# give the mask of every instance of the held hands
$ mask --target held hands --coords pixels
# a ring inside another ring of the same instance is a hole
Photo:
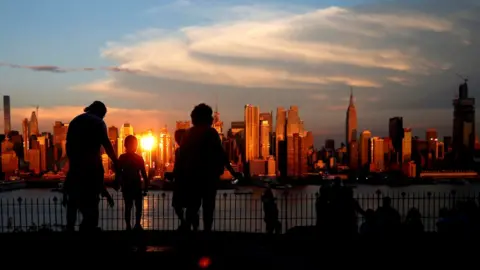
[[[113,187],[112,187],[117,193],[120,189],[120,185],[119,181],[115,180],[113,184]]]
[[[243,174],[239,172],[235,172],[235,174],[233,174],[234,178],[238,181],[242,181],[243,179]]]
[[[110,208],[113,208],[115,204],[115,203],[112,197],[111,196],[107,196],[107,202]]]

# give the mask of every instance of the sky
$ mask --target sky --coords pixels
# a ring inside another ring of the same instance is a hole
[[[125,122],[131,123],[136,132],[168,126],[173,131],[176,120],[187,120],[194,105],[204,102],[217,107],[227,130],[231,121],[243,120],[244,104],[257,104],[262,112],[275,111],[278,106],[298,105],[306,128],[314,133],[317,146],[327,138],[333,138],[339,143],[344,140],[346,110],[351,87],[354,92],[359,131],[368,129],[378,136],[387,136],[389,117],[404,116],[404,126],[413,128],[414,134],[424,138],[426,128],[437,128],[441,136],[450,135],[453,115],[452,101],[462,80],[457,74],[469,78],[470,95],[479,99],[480,78],[474,77],[480,69],[480,2],[473,0],[338,0],[324,1],[304,0],[290,1],[252,0],[156,0],[85,0],[81,1],[65,0],[2,0],[0,4],[0,94],[11,96],[13,129],[20,129],[21,120],[30,115],[35,106],[39,106],[39,126],[44,131],[51,131],[55,120],[68,122],[93,100],[103,100],[108,107],[107,124],[120,126]]]

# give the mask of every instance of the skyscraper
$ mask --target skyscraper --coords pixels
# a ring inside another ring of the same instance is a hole
[[[409,128],[405,128],[404,131],[404,136],[402,140],[402,162],[405,163],[411,161],[412,149],[412,130]]]
[[[432,129],[432,128],[426,130],[426,138],[425,138],[428,144],[428,152],[434,154],[436,151],[438,139],[438,134],[436,129]]]
[[[189,129],[191,125],[191,122],[189,121],[176,121],[176,130],[183,129]]]
[[[30,150],[29,132],[28,133],[29,125],[28,120],[26,117],[22,122],[22,131],[24,155],[24,160],[27,161],[28,161],[29,156],[28,153],[29,148]]]
[[[267,121],[269,125],[269,146],[269,154],[272,155],[274,150],[275,146],[274,144],[275,140],[273,136],[273,113],[271,112],[269,113],[260,113],[260,121],[262,124],[262,121]]]
[[[383,171],[384,169],[384,161],[385,157],[384,152],[384,142],[382,138],[377,137],[373,137],[372,139],[371,137],[371,142],[370,147],[371,147],[370,151],[371,157],[370,156],[371,164],[371,171]]]
[[[402,153],[402,141],[404,134],[403,122],[403,118],[401,117],[394,117],[389,119],[389,136],[392,140],[392,144],[395,152],[394,160],[395,162],[399,162],[401,161]]]
[[[11,122],[10,101],[10,97],[8,96],[3,96],[3,101],[4,119],[4,132],[5,136],[9,136],[8,135],[11,130]]]
[[[56,162],[57,161],[62,157],[63,157],[65,153],[62,153],[63,148],[62,147],[63,143],[61,142],[66,141],[66,136],[68,129],[68,124],[65,124],[60,121],[56,121],[53,127],[53,143],[54,147],[53,158]]]
[[[352,140],[348,146],[349,160],[349,165],[350,169],[354,170],[358,169],[358,165],[359,161],[358,157],[359,155],[359,146],[356,140]]]
[[[231,122],[231,130],[232,136],[234,136],[238,133],[245,130],[245,122],[243,121],[233,121],[235,122]]]
[[[117,151],[118,156],[119,156],[124,153],[124,140],[127,136],[131,135],[135,135],[134,134],[133,126],[129,123],[124,123],[120,130],[120,134],[118,139],[117,142]]]
[[[293,136],[294,133],[300,134],[302,130],[301,129],[301,120],[299,116],[299,113],[298,106],[290,106],[290,110],[289,108],[288,113],[286,124],[286,136]]]
[[[285,176],[286,172],[286,128],[287,114],[286,110],[282,107],[278,107],[276,115],[276,148],[275,146],[276,152],[276,168],[279,174],[280,175]]]
[[[370,150],[370,144],[371,132],[367,130],[366,130],[362,132],[360,136],[359,155],[361,168],[365,168],[369,164],[370,160],[370,154],[369,156]]]
[[[461,164],[464,165],[471,162],[475,145],[475,98],[468,97],[468,86],[467,80],[459,86],[459,94],[458,98],[453,100],[454,111],[452,147],[457,164]]]
[[[306,152],[303,146],[303,135],[302,124],[300,119],[298,107],[296,106],[290,106],[290,109],[288,111],[286,131],[287,134],[286,139],[286,156],[287,176],[299,176],[306,171],[306,156]],[[303,160],[303,156],[305,157]]]
[[[224,136],[223,131],[223,123],[220,119],[220,113],[218,112],[218,108],[215,108],[213,124],[211,125],[217,130],[222,140]]]
[[[115,126],[110,126],[108,129],[108,136],[113,148],[116,155],[118,155],[118,144],[117,146],[119,135],[119,131],[117,127]]]
[[[133,126],[129,123],[124,123],[121,129],[120,134],[120,138],[124,139],[128,136],[130,135],[134,135],[134,131]]]
[[[354,140],[357,140],[357,116],[356,109],[354,103],[353,93],[353,89],[351,89],[349,105],[347,109],[346,118],[346,139],[345,144],[348,146],[349,143]]]
[[[244,113],[245,129],[245,161],[249,161],[258,158],[260,154],[259,139],[260,132],[259,125],[259,108],[255,106],[251,105],[245,105]]]
[[[32,111],[29,123],[29,136],[35,135],[39,135],[40,134],[38,125],[38,121],[37,116],[35,112],[36,111]]]
[[[270,125],[268,121],[267,120],[263,120],[262,122],[261,120],[260,137],[260,141],[261,155],[260,153],[261,158],[267,160],[270,154]]]
[[[47,170],[47,148],[48,140],[46,136],[39,136],[38,135],[37,140],[39,144],[40,153],[40,168],[41,172],[43,172]]]
[[[173,162],[172,157],[173,159],[173,147],[171,135],[169,133],[167,128],[166,127],[161,129],[159,137],[159,152],[158,156],[159,160],[159,163],[164,166],[168,163],[172,163]]]

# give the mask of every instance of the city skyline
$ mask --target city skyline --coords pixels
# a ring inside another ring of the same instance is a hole
[[[277,107],[299,106],[306,129],[313,131],[316,146],[322,145],[327,138],[335,139],[337,145],[345,140],[345,112],[348,105],[350,86],[354,88],[355,106],[358,120],[357,137],[365,129],[371,130],[373,136],[388,136],[388,119],[397,116],[403,117],[404,125],[413,129],[413,134],[423,138],[427,128],[436,128],[440,137],[452,135],[452,100],[461,80],[455,73],[470,77],[471,96],[476,98],[480,82],[473,76],[480,65],[474,56],[480,54],[478,18],[480,7],[472,1],[392,1],[381,3],[377,1],[327,1],[320,5],[306,0],[293,5],[283,1],[223,1],[184,1],[167,1],[160,5],[150,1],[113,5],[86,1],[73,7],[62,1],[53,1],[39,5],[24,1],[6,1],[0,15],[2,25],[28,15],[29,20],[22,20],[5,31],[6,42],[0,44],[0,93],[11,97],[11,125],[14,130],[21,130],[21,121],[40,105],[39,126],[41,131],[51,131],[54,121],[68,122],[94,99],[104,100],[109,108],[106,123],[118,127],[127,121],[140,130],[154,129],[158,131],[166,125],[172,130],[176,121],[189,120],[189,113],[195,104],[205,102],[213,107],[217,104],[226,132],[232,121],[242,121],[244,104],[259,106],[261,112],[276,111]],[[62,25],[46,19],[51,17],[63,18]],[[231,35],[238,32],[245,35]]]

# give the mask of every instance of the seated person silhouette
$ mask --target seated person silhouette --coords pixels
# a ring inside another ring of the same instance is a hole
[[[174,209],[176,214],[180,221],[180,225],[178,229],[180,230],[191,229],[186,227],[185,216],[185,210],[187,206],[188,201],[188,184],[186,181],[183,170],[181,169],[180,162],[180,147],[175,150],[175,160],[173,173],[174,181],[174,188],[172,202],[172,206]],[[180,129],[175,131],[174,139],[179,147],[186,131],[185,129]]]
[[[131,212],[134,205],[135,205],[135,222],[134,229],[142,229],[141,224],[141,219],[143,207],[143,196],[146,196],[149,184],[149,179],[147,176],[145,168],[145,163],[142,157],[136,153],[138,145],[138,139],[134,136],[130,135],[125,138],[124,145],[127,152],[119,156],[118,170],[117,175],[119,176],[116,180],[116,185],[121,187],[125,205],[124,214],[127,230],[131,230]],[[140,173],[144,181],[143,194],[142,191],[142,183]]]

